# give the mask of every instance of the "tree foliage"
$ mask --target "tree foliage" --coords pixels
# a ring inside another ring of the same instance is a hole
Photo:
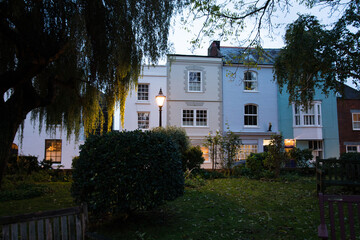
[[[305,5],[309,8],[318,7],[328,7],[330,15],[335,12],[339,13],[339,18],[330,26],[321,25],[315,17],[301,14],[296,21],[288,26],[285,38],[286,46],[282,49],[278,60],[275,65],[275,77],[281,88],[286,88],[290,95],[290,101],[300,102],[306,105],[313,98],[314,88],[319,88],[326,94],[332,91],[341,92],[341,84],[350,78],[356,85],[360,80],[360,72],[359,68],[360,60],[359,44],[360,30],[360,0],[342,0],[334,1],[330,0],[320,1],[307,0],[299,1],[295,4]],[[292,2],[285,0],[278,1],[274,0],[251,1],[235,0],[210,0],[204,1],[190,0],[193,15],[187,21],[204,21],[200,32],[195,37],[192,43],[198,46],[205,37],[214,38],[225,41],[231,39],[237,41],[246,47],[256,47],[261,49],[262,41],[262,35],[265,29],[271,35],[276,27],[272,20],[276,17],[277,12],[288,12],[292,6]],[[250,34],[244,31],[250,27]]]
[[[281,135],[276,134],[271,136],[271,140],[269,145],[268,146],[268,151],[264,161],[264,166],[274,173],[275,177],[279,177],[280,173],[280,169],[282,165],[286,159],[286,156],[284,148],[284,141],[282,135]]]
[[[293,23],[288,25],[286,32],[285,39],[286,46],[280,52],[275,64],[275,77],[281,89],[286,87],[286,91],[290,94],[289,101],[305,104],[309,103],[312,99],[316,89],[321,89],[323,93],[327,95],[330,91],[337,92],[342,92],[341,83],[345,83],[348,79],[352,79],[355,84],[359,82],[360,78],[360,72],[359,68],[360,60],[360,53],[359,49],[360,37],[360,1],[356,0],[350,2],[343,16],[338,20],[333,28],[328,30],[313,16],[305,15],[300,15],[298,19]]]
[[[0,121],[1,130],[0,143],[0,174],[3,172],[9,149],[18,128],[29,112],[33,110],[33,116],[49,126],[60,123],[67,129],[68,136],[73,133],[78,135],[83,124],[86,134],[93,132],[105,120],[100,107],[106,105],[108,112],[108,125],[110,128],[115,101],[120,101],[121,109],[124,113],[125,99],[128,91],[132,85],[136,84],[142,65],[146,59],[154,63],[167,51],[168,33],[170,20],[174,10],[181,6],[182,2],[178,0],[140,0],[136,1],[124,0],[111,1],[91,0],[63,0],[55,1],[5,0],[0,2],[0,96],[0,110],[2,114]]]

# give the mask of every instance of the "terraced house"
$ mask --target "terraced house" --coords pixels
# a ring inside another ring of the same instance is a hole
[[[121,124],[119,105],[115,109],[113,125],[113,130],[131,130],[140,129],[144,131],[159,126],[159,109],[154,98],[159,94],[160,89],[167,98],[161,112],[162,120],[162,126],[176,126],[184,128],[193,145],[201,145],[206,162],[201,167],[210,169],[212,165],[208,150],[203,146],[206,136],[215,135],[217,131],[223,133],[229,130],[238,135],[242,141],[236,160],[244,160],[252,153],[265,152],[272,134],[282,134],[287,148],[311,149],[314,157],[326,158],[339,157],[339,153],[360,151],[360,92],[344,85],[344,94],[330,93],[327,97],[316,89],[314,101],[309,104],[309,108],[290,103],[286,91],[280,92],[273,76],[273,63],[280,49],[266,49],[260,53],[252,49],[221,46],[219,41],[215,41],[210,44],[207,56],[173,54],[168,56],[166,65],[152,66],[144,66],[142,77],[138,81],[138,86],[133,88],[126,100],[124,120],[124,125]],[[60,129],[55,135],[49,134],[44,131],[39,135],[37,130],[32,127],[28,119],[25,124],[23,144],[17,141],[19,155],[38,155],[39,160],[52,158],[57,165],[61,165],[65,168],[71,168],[71,159],[79,153],[79,145],[84,141],[76,142],[72,139],[68,141],[63,137],[67,134]]]

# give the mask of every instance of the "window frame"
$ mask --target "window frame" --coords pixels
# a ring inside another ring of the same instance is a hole
[[[208,110],[206,109],[182,109],[181,112],[182,112],[181,117],[181,126],[184,127],[208,127],[208,115],[209,117]],[[198,125],[198,117],[199,119],[198,112],[200,111],[204,111],[205,113],[205,119],[206,125]],[[193,125],[185,125],[184,123],[184,119],[185,117],[190,120],[191,120],[192,124]],[[192,117],[186,116],[184,116],[184,111],[188,111],[188,113],[191,113]]]
[[[356,149],[355,153],[356,152],[360,152],[360,145],[345,145],[346,149],[346,153],[353,152],[355,151],[348,151],[348,147],[355,147]]]
[[[302,106],[294,103],[292,104],[293,114],[293,127],[322,127],[322,116],[321,105],[321,101],[315,101],[310,104],[310,105],[308,109],[306,109]]]
[[[137,113],[137,121],[138,129],[142,130],[146,130],[150,129],[150,112],[144,111],[140,111],[138,112]],[[141,121],[145,121],[145,127],[146,125],[146,120],[147,122],[147,128],[141,128],[139,122]],[[143,119],[140,120],[139,118],[140,114],[148,114],[147,119],[143,120],[145,119]]]
[[[188,71],[187,90],[189,92],[203,92],[203,72],[201,71],[194,70],[190,70]],[[199,73],[200,75],[200,81],[198,82],[193,82],[195,81],[190,82],[191,79],[190,76],[191,73]],[[191,85],[195,83],[198,83],[199,84],[199,88],[201,89],[198,90],[191,90]]]
[[[137,101],[142,102],[149,102],[149,95],[150,91],[150,87],[149,85],[151,84],[145,83],[139,83],[137,89]],[[147,92],[144,91],[140,92],[140,88],[141,90],[140,86],[147,86]],[[140,97],[139,93],[141,94],[145,94],[147,99],[139,99]]]
[[[353,112],[352,115],[352,129],[355,131],[360,131],[360,126],[359,127],[355,127],[355,124],[359,124],[360,125],[360,112]],[[359,121],[355,121],[354,118],[355,115],[358,115]]]
[[[251,104],[245,104],[244,107],[244,127],[249,128],[255,128],[259,126],[259,109],[258,105],[250,103]],[[247,120],[245,120],[249,117],[257,117],[255,118],[256,120],[256,125],[248,125],[246,124]],[[256,114],[250,113],[246,113],[246,109],[248,106],[252,106],[256,108]]]
[[[61,164],[62,158],[62,139],[45,139],[45,149],[44,158],[46,161],[50,161],[54,164]],[[52,158],[51,156],[47,157],[48,149],[49,148],[52,146],[52,142],[58,143],[59,141],[60,143],[60,151],[50,151],[50,153],[53,152],[55,152],[55,156],[56,160],[51,160]],[[46,144],[48,143],[49,141],[51,145]],[[59,158],[59,160],[56,159]],[[57,155],[59,154],[60,156]]]
[[[236,155],[236,161],[245,160],[246,160],[248,156],[250,156],[251,153],[258,153],[258,150],[259,148],[257,144],[241,144],[239,147],[238,151]]]
[[[251,71],[249,70],[244,72],[243,83],[244,83],[243,87],[244,86],[243,90],[246,92],[257,92],[258,90],[258,73],[255,71]],[[251,73],[251,76],[255,76],[255,79],[248,79],[247,76],[248,73]],[[252,89],[247,89],[247,83],[250,83],[252,87],[253,84],[254,86],[254,88]]]

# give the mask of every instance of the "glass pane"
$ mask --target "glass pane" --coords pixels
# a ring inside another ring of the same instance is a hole
[[[182,121],[184,126],[193,126],[194,124],[194,111],[192,110],[183,110],[183,117]]]

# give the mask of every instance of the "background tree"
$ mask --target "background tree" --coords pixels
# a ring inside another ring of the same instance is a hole
[[[340,0],[336,1],[330,0],[320,1],[306,0],[296,2],[311,8],[318,6],[330,8],[329,15],[337,12],[340,16],[333,25],[326,26],[322,25],[313,16],[300,16],[298,20],[288,26],[285,38],[286,46],[282,49],[275,67],[275,78],[282,88],[287,86],[286,90],[290,93],[290,101],[301,102],[305,104],[312,100],[315,88],[319,87],[326,95],[331,91],[342,91],[340,82],[344,82],[348,79],[352,79],[354,83],[360,83],[360,52],[359,48],[360,26],[360,0]],[[194,21],[203,20],[202,28],[193,41],[196,46],[202,42],[203,38],[208,37],[212,39],[227,40],[231,38],[237,41],[243,46],[261,48],[262,34],[264,30],[271,34],[275,27],[272,20],[276,15],[276,11],[289,12],[293,2],[285,0],[278,1],[274,0],[253,1],[233,0],[209,0],[205,1],[195,0],[190,0],[193,15],[187,21]],[[244,34],[244,31],[248,26],[251,30],[249,34]]]
[[[342,18],[335,24],[334,28],[327,30],[325,26],[321,25],[314,16],[302,15],[293,23],[288,25],[285,36],[285,42],[286,46],[282,48],[276,61],[274,66],[275,72],[274,78],[278,82],[280,89],[286,88],[286,91],[290,94],[289,101],[299,103],[306,105],[311,102],[316,89],[321,89],[324,94],[328,95],[330,91],[335,92],[342,92],[342,84],[351,78],[356,85],[360,80],[360,8],[360,1],[352,1]]]
[[[222,136],[219,131],[216,131],[216,135],[213,136],[209,134],[205,139],[205,144],[204,142],[203,146],[208,148],[209,152],[209,157],[211,161],[212,169],[213,170],[215,170],[217,167],[218,162],[219,158],[220,150],[220,145],[222,140]]]
[[[266,167],[273,172],[276,178],[280,176],[280,170],[281,166],[284,162],[286,160],[286,156],[284,148],[284,141],[282,135],[277,135],[277,134],[271,136],[271,140],[269,145],[268,146],[268,151],[264,161],[265,168]]]
[[[115,102],[119,100],[123,112],[125,100],[129,88],[136,83],[142,64],[147,58],[151,62],[156,62],[167,49],[169,23],[174,10],[180,8],[182,4],[180,0],[140,0],[136,1],[124,0],[113,1],[91,0],[61,0],[55,1],[5,0],[0,2],[0,93],[2,97],[0,101],[0,184],[13,140],[17,131],[29,112],[33,110],[33,118],[38,118],[40,122],[49,125],[60,122],[67,130],[68,136],[74,133],[78,135],[83,123],[86,134],[90,133],[105,120],[100,109],[100,100],[103,99],[109,112],[108,126],[110,127]]]

